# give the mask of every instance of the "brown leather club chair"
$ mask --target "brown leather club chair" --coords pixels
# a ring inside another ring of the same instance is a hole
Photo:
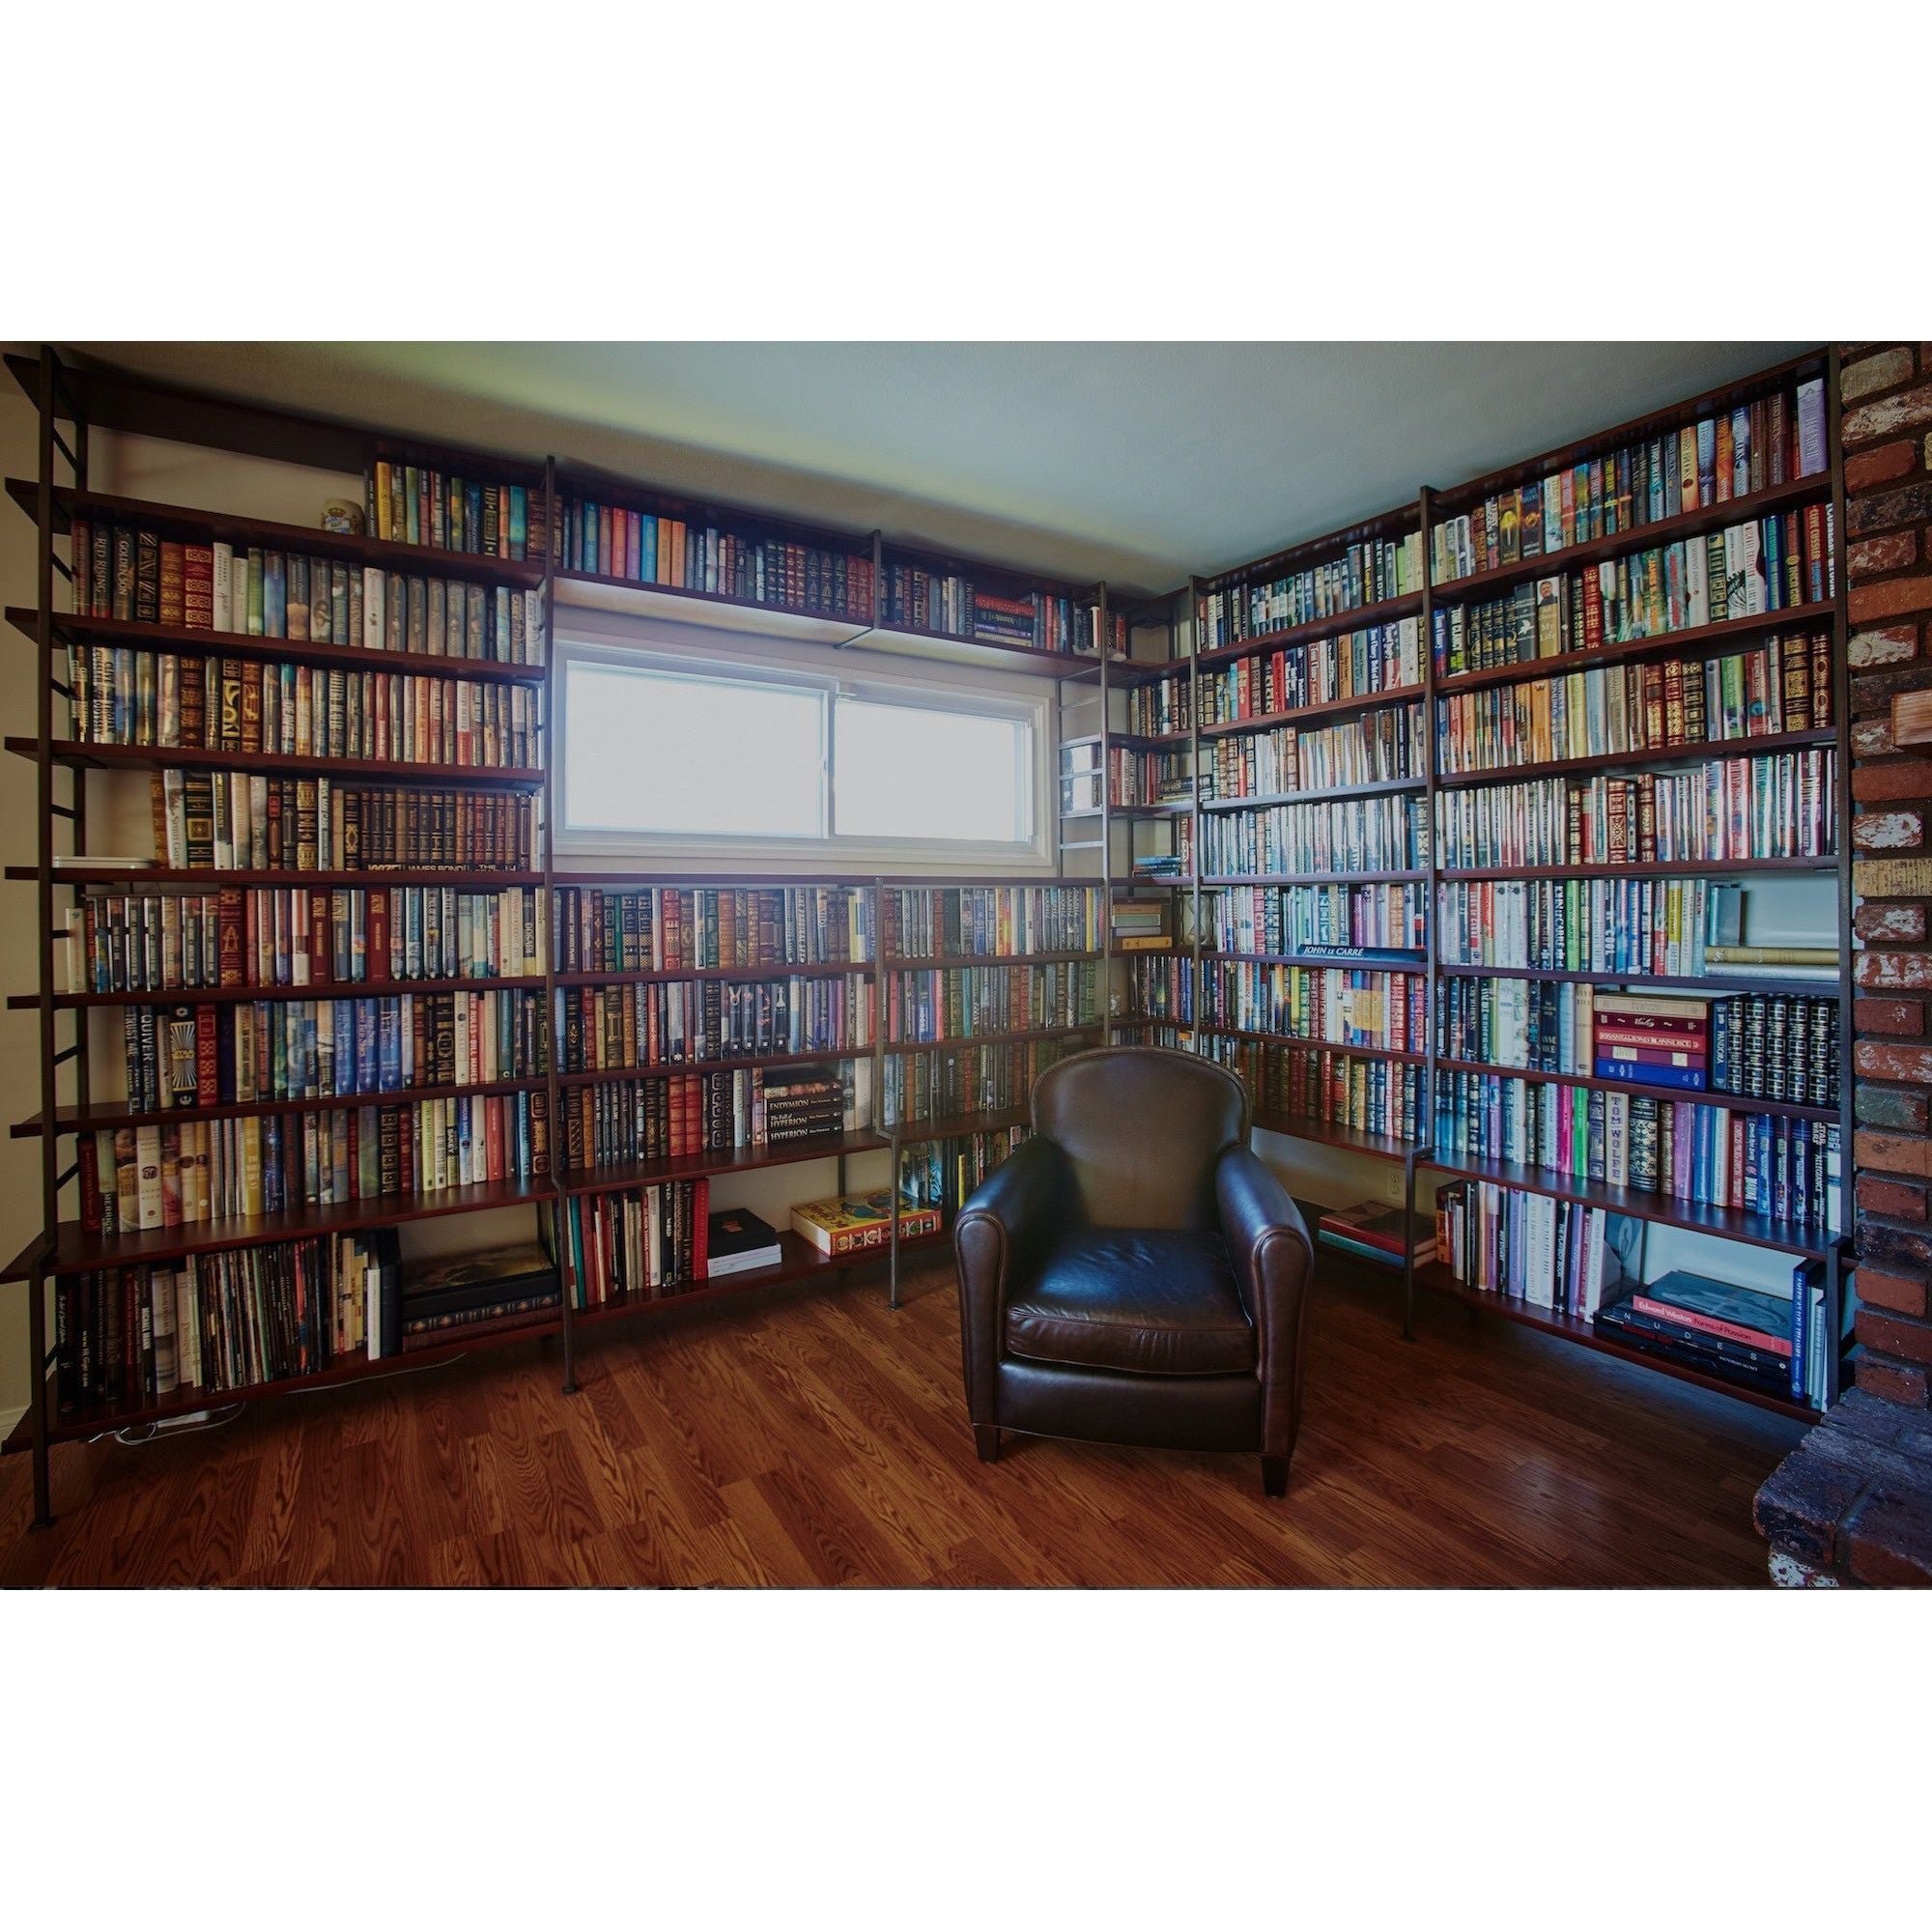
[[[1031,1096],[1035,1135],[987,1179],[957,1217],[955,1236],[967,1402],[981,1462],[997,1461],[1001,1430],[1143,1446],[1260,1452],[1266,1494],[1283,1495],[1299,1423],[1311,1244],[1293,1201],[1248,1147],[1250,1117],[1244,1088],[1228,1070],[1187,1052],[1115,1046],[1073,1055],[1041,1074]]]

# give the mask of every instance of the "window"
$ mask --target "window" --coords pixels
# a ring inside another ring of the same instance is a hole
[[[581,851],[732,852],[755,842],[786,857],[836,856],[850,864],[902,864],[923,855],[933,861],[1047,865],[1037,807],[1046,741],[1046,703],[1037,693],[1014,696],[891,674],[847,681],[798,668],[708,656],[705,662],[568,642],[562,646],[558,846]]]

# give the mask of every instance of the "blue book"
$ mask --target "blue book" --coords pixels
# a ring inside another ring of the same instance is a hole
[[[1707,1074],[1701,1067],[1679,1067],[1599,1057],[1594,1062],[1595,1077],[1626,1083],[1696,1092],[1706,1091]]]
[[[525,487],[512,485],[509,494],[509,532],[508,554],[514,559],[523,559],[526,554],[527,535],[527,496]]]

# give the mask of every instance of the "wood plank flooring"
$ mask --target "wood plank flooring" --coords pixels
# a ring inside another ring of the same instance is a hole
[[[101,1443],[54,1451],[55,1526],[31,1534],[28,1458],[0,1464],[0,1585],[1393,1585],[1749,1586],[1765,1582],[1765,1552],[1749,1522],[1752,1492],[1802,1433],[1800,1425],[1440,1302],[1425,1302],[1414,1346],[1401,1341],[1389,1285],[1324,1272],[1313,1311],[1306,1418],[1287,1499],[1264,1498],[1257,1459],[1137,1451],[1010,1437],[998,1466],[978,1464],[960,1393],[958,1317],[949,1260],[908,1278],[904,1308],[889,1312],[878,1279],[771,1291],[602,1331],[580,1351],[581,1394],[561,1396],[555,1347],[501,1350],[399,1380],[261,1404],[223,1431],[135,1448]]]

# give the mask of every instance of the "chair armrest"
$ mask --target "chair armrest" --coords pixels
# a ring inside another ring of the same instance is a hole
[[[1025,1278],[1062,1222],[1065,1211],[1065,1160],[1059,1147],[1037,1134],[1009,1156],[983,1182],[955,1218],[954,1250],[961,1306],[962,1337],[969,1412],[975,1423],[995,1422],[995,1382],[1002,1346],[1004,1311],[1010,1285]]]
[[[1305,1352],[1302,1346],[1313,1251],[1302,1218],[1286,1188],[1247,1146],[1226,1150],[1217,1162],[1215,1183],[1223,1236],[1238,1290],[1257,1333],[1259,1367],[1264,1398],[1264,1454],[1290,1455],[1298,1426]]]

